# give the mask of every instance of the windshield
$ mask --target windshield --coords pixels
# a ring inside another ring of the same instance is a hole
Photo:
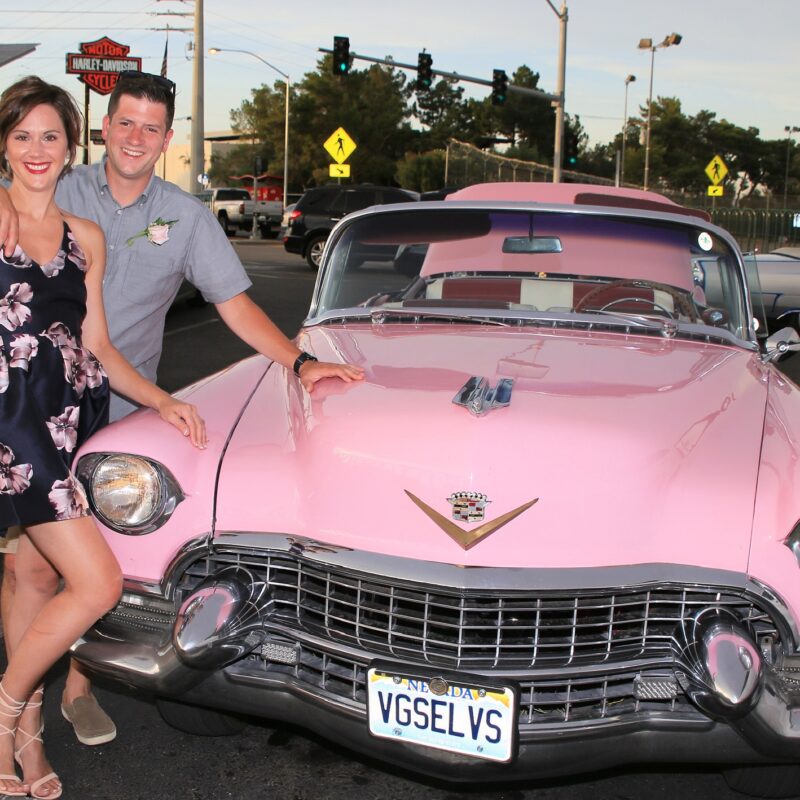
[[[357,218],[341,232],[327,258],[313,314],[318,316],[345,309],[403,310],[438,313],[457,310],[486,317],[600,314],[711,325],[746,339],[748,320],[741,277],[735,253],[723,239],[696,225],[626,217],[544,211],[476,210],[472,208],[449,208],[443,203],[441,208],[390,211]]]

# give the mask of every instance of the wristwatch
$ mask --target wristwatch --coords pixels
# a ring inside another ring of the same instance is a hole
[[[293,367],[293,371],[295,375],[299,377],[300,373],[300,368],[305,362],[310,361],[319,361],[316,357],[307,352],[303,351],[299,355],[294,362]]]

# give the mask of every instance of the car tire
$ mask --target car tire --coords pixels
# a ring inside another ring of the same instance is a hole
[[[757,766],[729,769],[723,772],[723,776],[729,787],[733,790],[753,797],[770,798],[784,798],[797,797],[800,785],[800,764]]]
[[[315,271],[319,269],[320,262],[322,254],[327,237],[319,235],[311,238],[307,245],[305,254],[308,265]]]
[[[218,216],[218,220],[221,227],[226,236],[230,236],[233,235],[233,230],[230,228],[227,214],[224,212],[220,212]]]
[[[240,717],[212,709],[187,704],[164,698],[156,698],[156,705],[161,716],[167,724],[180,731],[194,735],[211,737],[226,736],[238,734],[246,727],[247,723]]]

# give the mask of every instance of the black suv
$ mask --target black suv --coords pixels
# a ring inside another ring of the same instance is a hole
[[[336,222],[347,214],[373,205],[415,201],[420,198],[417,193],[399,188],[370,185],[327,185],[309,189],[301,196],[290,215],[284,243],[286,251],[304,256],[312,270],[318,268],[325,242]]]

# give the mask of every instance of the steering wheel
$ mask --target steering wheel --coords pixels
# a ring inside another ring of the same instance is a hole
[[[642,279],[621,279],[600,285],[591,290],[576,303],[573,310],[577,312],[583,311],[592,300],[607,291],[616,288],[629,287],[634,288],[643,287],[663,292],[671,296],[674,302],[677,313],[686,316],[693,322],[698,322],[698,315],[692,305],[679,291],[668,285]],[[657,302],[644,298],[632,297],[616,298],[598,310],[604,311],[619,303],[626,302],[638,302],[647,303],[673,319],[675,318],[674,314]]]

